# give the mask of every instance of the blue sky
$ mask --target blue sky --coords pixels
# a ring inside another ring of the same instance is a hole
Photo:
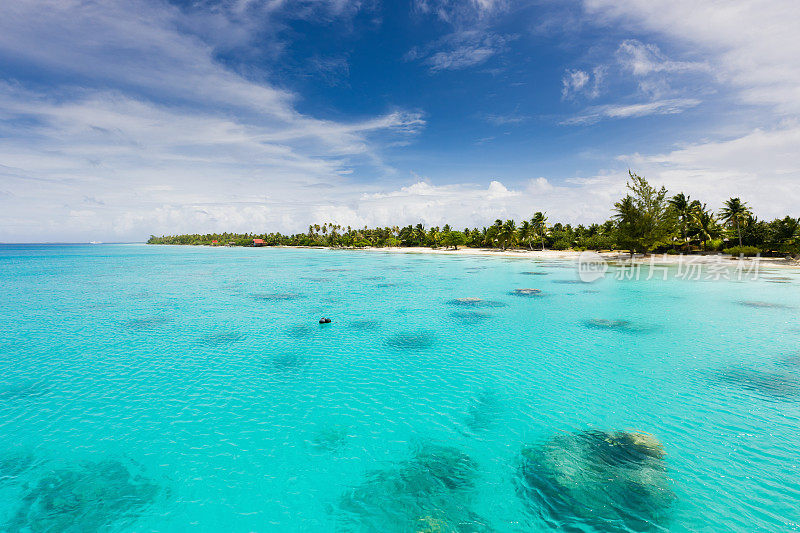
[[[627,168],[717,207],[728,196],[743,196],[763,218],[797,213],[800,184],[800,37],[793,26],[800,17],[800,3],[793,0],[536,0],[414,0],[410,2],[327,0],[120,1],[21,0],[3,6],[0,28],[0,241],[144,240],[149,234],[219,231],[300,231],[312,222],[334,221],[351,226],[417,223],[482,226],[499,217],[528,218],[535,210],[547,211],[551,219],[579,223],[604,220],[624,188]]]

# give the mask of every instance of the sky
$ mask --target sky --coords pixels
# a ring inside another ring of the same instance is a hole
[[[614,201],[624,195],[628,168],[674,193],[684,192],[716,209],[727,197],[741,196],[761,219],[800,214],[800,1],[791,0],[17,0],[0,6],[0,242],[125,242],[146,240],[149,235],[218,232],[299,232],[313,223],[333,222],[352,227],[416,224],[481,227],[499,218],[527,219],[536,211],[545,211],[551,222],[598,223],[610,217]]]

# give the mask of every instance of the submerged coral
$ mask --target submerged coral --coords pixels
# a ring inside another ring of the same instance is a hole
[[[470,311],[455,311],[449,314],[461,322],[474,323],[482,322],[493,316],[485,312],[477,311],[474,310]]]
[[[519,289],[516,289],[509,294],[517,296],[526,297],[541,296],[543,292],[539,289],[531,288],[523,288]]]
[[[450,305],[461,307],[476,308],[491,308],[504,307],[507,305],[502,302],[491,300],[486,300],[474,297],[465,297],[463,298],[457,298],[446,302]]]
[[[455,448],[435,445],[427,445],[418,450],[411,458],[387,469],[369,473],[365,481],[345,494],[340,503],[341,517],[339,521],[340,529],[345,531],[408,532],[482,532],[490,530],[485,522],[470,510],[475,483],[476,465],[469,456]]]
[[[84,463],[76,467],[50,471],[26,492],[19,507],[7,527],[9,531],[39,532],[56,531],[74,532],[107,530],[114,524],[132,520],[146,506],[154,500],[159,490],[158,486],[141,475],[131,473],[126,466],[119,462],[110,460],[96,463]]]
[[[209,334],[202,337],[202,342],[207,345],[212,346],[220,346],[237,342],[243,339],[244,337],[241,333],[235,332],[223,332],[219,333]]]
[[[372,330],[379,328],[381,324],[381,322],[377,320],[371,320],[364,319],[360,320],[356,320],[349,322],[349,328],[361,331]]]
[[[795,372],[742,368],[731,368],[717,373],[718,379],[723,383],[735,385],[743,389],[748,390],[769,398],[784,400],[794,400],[800,398],[800,377]]]
[[[333,452],[338,450],[345,446],[349,435],[349,427],[341,425],[329,425],[315,432],[313,436],[307,441],[310,446],[319,450],[329,452]]]
[[[584,326],[591,329],[612,330],[627,333],[643,333],[652,332],[658,328],[654,326],[634,323],[628,320],[616,319],[602,319],[596,318],[583,321]]]
[[[252,293],[250,296],[252,299],[260,301],[287,301],[299,299],[300,297],[299,295],[291,293]]]
[[[606,532],[644,532],[662,530],[668,522],[670,507],[675,499],[664,461],[665,454],[662,445],[652,436],[643,433],[625,432],[582,431],[582,432],[558,435],[540,445],[523,449],[517,477],[518,493],[531,510],[550,526],[571,531],[596,530]]]
[[[398,333],[386,339],[386,344],[394,348],[405,350],[416,349],[423,349],[430,348],[435,342],[435,336],[432,332],[426,331],[419,331],[415,332],[404,332]]]
[[[496,419],[501,409],[501,403],[493,391],[486,389],[479,393],[470,404],[467,415],[464,421],[464,425],[467,431],[467,434],[471,435],[488,430]]]

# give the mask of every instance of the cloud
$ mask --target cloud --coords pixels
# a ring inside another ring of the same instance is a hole
[[[478,30],[465,30],[449,34],[425,46],[413,48],[403,56],[406,61],[413,61],[418,60],[427,65],[432,73],[436,73],[446,70],[461,70],[482,64],[503,50],[511,37]]]
[[[490,124],[497,126],[505,126],[522,123],[530,119],[528,115],[512,114],[506,115],[490,114],[483,115],[483,119]]]
[[[620,26],[656,34],[713,59],[711,63],[716,77],[736,91],[741,101],[751,104],[773,106],[778,113],[796,113],[800,112],[800,35],[796,28],[800,15],[800,3],[795,0],[738,0],[726,2],[699,2],[692,0],[582,0],[587,13],[599,24]],[[648,51],[639,49],[646,54],[640,68],[648,69]]]
[[[719,206],[729,197],[738,196],[749,202],[759,216],[765,218],[781,217],[786,215],[799,216],[800,212],[796,200],[800,195],[800,161],[797,157],[797,148],[800,144],[800,124],[794,123],[771,129],[756,129],[742,136],[724,140],[691,144],[663,154],[649,155],[636,154],[620,157],[622,161],[648,175],[651,181],[662,182],[674,192],[683,191],[713,206]]]
[[[601,65],[593,68],[591,73],[578,69],[567,69],[562,79],[562,99],[566,99],[582,94],[590,98],[596,98],[600,95],[600,91],[606,71],[605,67]]]
[[[710,70],[709,64],[702,62],[678,61],[669,60],[655,44],[645,44],[633,38],[622,42],[616,52],[617,58],[621,65],[636,76],[646,76],[653,73],[672,73]]]
[[[444,22],[458,25],[478,21],[505,10],[509,4],[508,0],[414,0],[414,10],[421,14],[430,14],[434,15]]]
[[[575,116],[561,122],[562,125],[578,125],[593,124],[604,119],[620,119],[640,117],[651,115],[662,115],[679,114],[690,108],[700,105],[700,101],[695,99],[669,99],[665,100],[631,104],[621,104],[594,106]]]
[[[203,220],[203,225],[239,221],[238,209],[250,210],[255,225],[262,210],[271,213],[269,220],[284,225],[291,217],[306,216],[307,196],[321,184],[341,183],[343,192],[356,193],[346,185],[353,167],[369,168],[376,177],[394,172],[382,162],[381,147],[410,139],[426,124],[421,113],[396,109],[379,116],[343,121],[322,120],[295,110],[295,95],[264,80],[263,73],[247,77],[216,61],[213,48],[192,34],[179,30],[190,22],[184,12],[161,2],[127,1],[84,2],[23,0],[10,5],[0,20],[0,57],[25,65],[50,82],[47,92],[23,81],[0,83],[0,190],[13,190],[16,196],[0,196],[0,240],[137,240],[152,232],[189,231],[191,223]],[[176,212],[187,217],[173,229],[160,224],[176,222]]]

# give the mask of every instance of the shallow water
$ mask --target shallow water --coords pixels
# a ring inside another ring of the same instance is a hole
[[[136,245],[64,246],[0,246],[0,310],[4,334],[0,342],[0,531],[110,530],[115,531],[552,531],[782,531],[800,528],[800,275],[780,271],[781,281],[616,280],[613,276],[589,285],[578,284],[571,264],[528,260],[316,250],[168,247]],[[624,431],[651,434],[664,446],[656,468],[612,465],[606,473],[588,459],[620,438],[599,438],[600,448],[585,447],[586,435],[620,435]],[[562,475],[580,483],[568,505],[530,495],[530,479],[563,481]],[[559,462],[526,462],[526,450],[545,450]],[[617,475],[610,504],[595,479]],[[518,297],[515,289],[540,288],[542,297]],[[644,502],[625,493],[667,495]],[[320,316],[332,316],[332,324],[317,324]]]

